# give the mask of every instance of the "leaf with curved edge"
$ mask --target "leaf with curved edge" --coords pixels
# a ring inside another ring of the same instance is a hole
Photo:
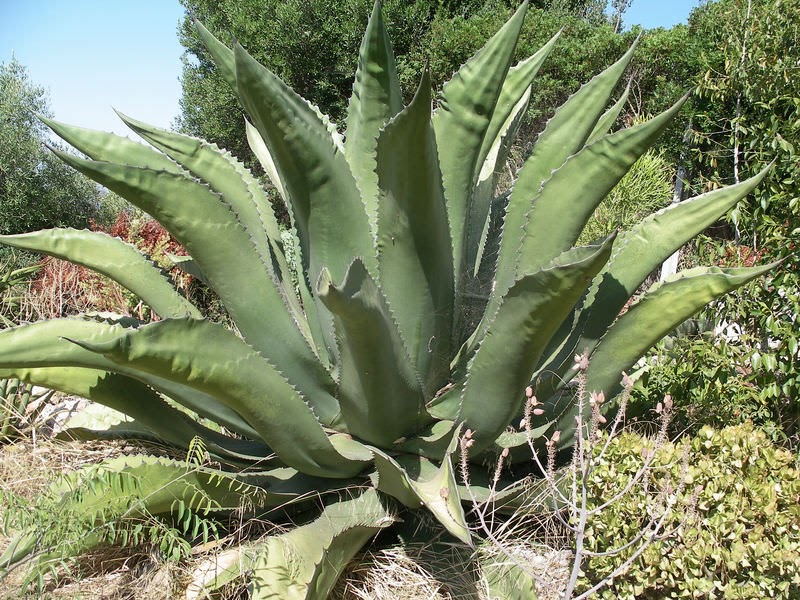
[[[300,273],[292,280],[296,283],[303,308],[312,337],[322,358],[330,359],[329,352],[333,351],[335,356],[336,345],[332,327],[332,321],[328,315],[320,314],[316,307],[315,300],[311,293],[306,277]],[[246,133],[249,145],[283,200],[287,210],[291,211],[287,194],[269,150],[259,132],[245,118]],[[289,231],[290,238],[292,243],[292,251],[296,257],[295,265],[302,265],[302,251],[299,245],[299,241],[294,231]]]
[[[283,600],[326,600],[344,568],[365,543],[382,529],[394,523],[396,519],[392,511],[386,508],[378,494],[373,490],[365,490],[354,498],[329,504],[317,519],[281,535],[269,537],[264,543],[252,548],[248,553],[250,557],[249,566],[253,569],[250,591],[252,600],[262,600],[279,598]]]
[[[343,418],[350,432],[359,438],[381,446],[390,446],[394,440],[416,431],[427,417],[421,385],[381,292],[361,262],[355,260],[340,288],[335,286],[325,270],[320,277],[318,294],[333,315],[340,344],[340,389],[339,400]]]
[[[194,437],[201,437],[210,453],[224,460],[245,461],[253,462],[263,460],[272,454],[271,450],[262,443],[233,438],[214,431],[201,425],[184,413],[171,407],[156,393],[146,385],[135,379],[115,373],[94,369],[75,367],[42,367],[27,369],[17,369],[13,371],[21,380],[43,387],[86,398],[127,415],[146,428],[162,440],[179,447],[188,448]],[[12,372],[0,370],[0,377]]]
[[[449,374],[450,342],[453,314],[453,275],[452,252],[435,140],[430,120],[431,104],[429,73],[426,69],[413,101],[382,130],[377,143],[377,174],[380,193],[377,220],[378,267],[381,286],[396,322],[401,337],[423,384],[427,398],[446,383]]]
[[[392,496],[408,507],[417,508],[424,505],[445,528],[455,537],[466,544],[472,546],[472,541],[460,499],[452,458],[459,445],[461,428],[460,424],[453,432],[452,437],[441,463],[438,467],[420,456],[403,454],[395,458],[376,448],[370,448],[374,453],[377,472],[377,489]]]
[[[178,175],[185,174],[185,171],[166,156],[145,145],[115,134],[70,125],[45,118],[40,118],[56,134],[87,156],[93,159],[165,171]]]
[[[234,334],[221,326],[203,321],[166,320],[147,325],[106,342],[88,342],[78,339],[72,340],[78,345],[104,356],[154,387],[158,388],[157,382],[149,380],[148,374],[185,385],[211,395],[240,414],[259,434],[286,464],[308,474],[326,477],[349,477],[364,469],[364,461],[345,458],[332,444],[313,412],[303,398],[274,366]]]
[[[649,149],[680,109],[688,96],[684,96],[680,101],[659,115],[639,125],[622,130],[604,137],[570,157],[543,185],[528,214],[523,238],[519,251],[517,267],[518,276],[538,270],[559,254],[571,247],[598,205],[638,159]]]
[[[111,361],[69,342],[66,338],[97,342],[104,342],[114,339],[139,323],[130,318],[105,321],[70,318],[49,320],[0,331],[0,368],[15,372],[23,373],[27,370],[42,367],[82,367],[107,371],[120,369]],[[259,434],[238,414],[215,398],[174,382],[151,378],[155,386],[176,402],[213,421],[251,439],[259,439]],[[124,375],[136,377],[136,371],[125,371]]]
[[[308,323],[295,291],[290,270],[286,261],[280,229],[270,202],[261,186],[245,166],[230,154],[200,139],[154,127],[117,112],[121,119],[139,135],[219,193],[236,214],[237,219],[247,233],[267,270],[278,283],[284,299],[291,312],[293,319],[310,344],[314,343]],[[324,344],[320,349],[326,353]]]
[[[187,250],[219,296],[229,314],[246,340],[272,362],[278,365],[312,403],[320,419],[326,424],[333,423],[338,416],[338,404],[335,399],[335,384],[296,325],[279,290],[267,271],[267,267],[253,250],[253,241],[218,194],[205,185],[186,176],[102,162],[87,161],[61,152],[56,152],[63,160],[91,178],[121,195],[156,218]],[[270,315],[270,327],[264,327],[264,315]]]
[[[774,269],[779,262],[757,267],[722,269],[714,267],[702,267],[682,272],[660,284],[656,284],[629,310],[616,321],[601,340],[592,356],[586,374],[587,390],[603,391],[608,399],[613,397],[621,388],[619,383],[622,371],[629,369],[648,349],[670,331],[714,299],[737,288],[751,280]]]
[[[504,83],[479,154],[482,163],[469,211],[466,228],[465,269],[472,268],[473,277],[477,277],[484,253],[490,221],[491,202],[495,199],[496,175],[505,163],[509,151],[523,120],[529,102],[533,80],[561,34],[560,30],[536,53],[510,69]],[[499,238],[495,241],[499,244]]]
[[[155,127],[116,111],[119,117],[135,132],[188,171],[205,182],[215,191],[221,194],[226,201],[234,210],[243,227],[250,234],[256,249],[265,261],[270,256],[266,245],[268,240],[281,244],[280,230],[269,200],[258,182],[244,165],[229,153],[201,139]]]
[[[760,184],[770,167],[755,176],[741,183],[707,193],[665,208],[647,217],[628,231],[621,233],[618,237],[608,263],[593,281],[581,314],[579,348],[593,348],[617,316],[625,304],[652,271],[668,257],[686,243],[711,225]]]
[[[199,37],[209,52],[216,67],[219,73],[230,87],[235,91],[237,84],[236,80],[235,59],[232,50],[210,33],[199,20],[195,18],[194,24]]]
[[[373,232],[377,231],[378,195],[378,179],[376,175],[376,149],[379,130],[393,117],[403,109],[403,100],[393,52],[382,15],[382,0],[376,0],[360,48],[358,64],[348,110],[345,155],[360,189]]]
[[[277,168],[268,147],[258,131],[246,118],[245,121],[246,136],[251,150],[255,155],[268,177],[270,181],[278,192],[288,210],[290,210],[290,204],[282,181],[278,173]]]
[[[652,271],[674,252],[708,227],[734,206],[760,183],[768,171],[769,167],[756,176],[738,184],[707,193],[660,210],[618,236],[608,263],[593,281],[571,330],[564,333],[563,343],[543,362],[542,371],[555,375],[542,378],[536,389],[537,396],[542,399],[549,398],[564,381],[571,380],[575,372],[572,358],[575,353],[591,353],[630,298]]]
[[[625,105],[629,96],[630,90],[630,83],[620,97],[600,118],[597,122],[594,129],[587,140],[585,145],[590,145],[608,133],[611,128],[614,124]]]
[[[301,244],[304,269],[311,284],[316,282],[323,267],[327,268],[336,280],[342,279],[353,257],[361,256],[370,272],[375,272],[375,252],[366,211],[357,186],[343,153],[334,143],[327,125],[310,106],[271,72],[256,61],[237,44],[234,50],[238,93],[254,124],[266,143],[292,205],[291,216]]]
[[[519,174],[507,206],[496,270],[496,283],[486,311],[492,314],[508,288],[514,283],[517,273],[517,259],[532,200],[537,196],[543,183],[550,178],[552,171],[560,167],[568,158],[582,148],[595,127],[633,55],[638,39],[621,58],[578,90],[558,109],[539,136],[531,154],[526,160]]]
[[[550,338],[584,292],[587,285],[607,261],[611,251],[611,244],[608,240],[604,245],[590,249],[579,248],[566,252],[548,268],[523,277],[506,294],[496,314],[491,320],[481,344],[469,365],[467,378],[463,388],[459,418],[476,432],[471,452],[473,456],[488,448],[520,412],[525,389]]]
[[[512,17],[443,87],[439,99],[439,105],[433,117],[453,247],[453,262],[456,293],[461,290],[462,269],[465,253],[466,223],[472,201],[471,197],[485,158],[481,153],[513,56],[528,4],[525,0]]]
[[[511,147],[524,118],[531,94],[533,80],[561,34],[560,30],[549,42],[533,55],[510,69],[505,81],[479,155],[483,160],[467,218],[464,269],[472,268],[473,278],[478,276],[487,243],[493,201],[497,201],[495,194],[497,175],[505,163]],[[500,245],[499,235],[495,240],[490,240],[492,245]],[[488,255],[493,257],[497,248],[492,248]]]
[[[188,300],[177,292],[163,272],[133,246],[104,233],[63,228],[13,235],[0,236],[0,243],[17,248],[41,252],[86,267],[109,277],[139,297],[163,318],[178,318],[186,316],[197,318],[201,316],[196,307]]]

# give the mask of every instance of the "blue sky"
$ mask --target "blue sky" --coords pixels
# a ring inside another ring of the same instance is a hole
[[[168,127],[179,112],[181,57],[182,49],[178,42],[176,29],[184,11],[176,0],[0,0],[0,63],[9,61],[13,52],[17,59],[28,68],[32,81],[48,89],[51,106],[56,119],[73,124],[127,135],[128,131],[113,112],[112,107],[151,124]],[[691,9],[699,4],[700,0],[635,0],[623,19],[627,28],[637,23],[647,28],[660,26],[667,27],[686,20]]]

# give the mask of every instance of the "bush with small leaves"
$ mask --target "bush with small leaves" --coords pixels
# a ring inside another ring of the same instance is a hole
[[[712,598],[797,598],[800,592],[800,472],[796,467],[796,458],[789,452],[773,446],[764,432],[747,423],[717,431],[704,426],[695,437],[659,447],[651,464],[650,486],[635,486],[621,500],[600,513],[587,532],[587,544],[594,553],[621,546],[637,535],[642,524],[651,518],[649,511],[666,495],[672,507],[665,530],[672,534],[651,544],[624,574],[599,594],[601,598],[626,600],[693,597]],[[652,441],[629,432],[611,440],[607,461],[597,466],[590,481],[591,502],[597,504],[625,487],[627,480],[640,468],[652,446]],[[583,587],[603,578],[627,558],[627,552],[612,555],[592,557],[584,567]],[[685,484],[679,493],[675,493],[681,481]]]

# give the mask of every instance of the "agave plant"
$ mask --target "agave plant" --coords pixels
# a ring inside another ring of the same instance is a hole
[[[658,211],[629,230],[584,248],[573,246],[594,209],[661,133],[684,101],[641,125],[608,133],[626,99],[610,102],[634,49],[575,93],[551,118],[511,189],[498,194],[498,174],[525,113],[534,76],[556,42],[557,35],[532,57],[512,63],[527,3],[442,87],[434,111],[429,75],[425,72],[413,100],[405,107],[378,0],[363,39],[344,138],[336,126],[237,45],[229,49],[198,23],[197,29],[221,73],[246,108],[248,141],[288,210],[291,226],[284,231],[260,182],[231,155],[206,142],[119,116],[153,148],[123,138],[47,120],[46,124],[88,158],[53,150],[66,162],[159,220],[190,253],[192,265],[224,303],[235,330],[207,321],[144,256],[118,239],[94,232],[59,229],[2,237],[2,243],[63,258],[106,274],[147,302],[162,319],[149,325],[109,314],[34,323],[0,333],[0,374],[81,395],[125,413],[164,442],[184,448],[199,438],[223,469],[191,469],[178,462],[135,456],[107,468],[138,473],[140,510],[169,515],[203,489],[207,509],[224,513],[242,496],[251,497],[250,513],[270,516],[293,509],[300,526],[242,551],[233,572],[251,572],[253,597],[325,598],[349,557],[401,512],[426,508],[449,534],[469,545],[473,540],[453,462],[472,464],[472,495],[486,497],[484,465],[508,448],[514,459],[530,455],[529,436],[542,445],[557,431],[567,444],[575,429],[575,353],[589,357],[585,385],[612,398],[620,389],[619,378],[653,343],[708,302],[772,268],[688,270],[648,290],[629,311],[620,312],[654,267],[752,191],[762,176]],[[69,501],[85,507],[120,504],[119,491],[95,489]],[[529,385],[539,402],[531,430],[516,432]],[[37,536],[28,531],[5,554],[9,566],[31,551]],[[217,572],[202,585],[214,588],[233,574]],[[322,511],[301,501],[322,494],[328,504]],[[498,489],[513,490],[519,481],[504,473]]]

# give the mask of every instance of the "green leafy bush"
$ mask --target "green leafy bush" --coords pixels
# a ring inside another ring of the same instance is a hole
[[[680,480],[686,482],[683,491],[669,500],[672,507],[665,530],[673,534],[649,546],[627,571],[600,594],[600,598],[623,599],[699,597],[706,598],[797,598],[800,591],[800,477],[793,454],[772,445],[763,432],[748,423],[716,431],[704,426],[695,437],[660,447],[653,462],[648,486],[637,486],[599,515],[586,534],[590,550],[598,552],[622,546],[640,532],[660,494],[673,494]],[[596,468],[590,479],[591,504],[596,505],[623,489],[632,475],[640,468],[653,442],[628,432],[610,441],[608,460]],[[583,585],[599,580],[625,561],[630,552],[593,558],[585,565]]]
[[[798,323],[800,312],[800,280],[797,275],[800,261],[796,256],[785,254],[793,250],[789,247],[780,252],[786,257],[781,267],[767,277],[766,281],[747,285],[705,309],[699,318],[681,332],[664,340],[650,357],[642,380],[643,386],[636,391],[637,399],[646,405],[668,393],[673,396],[676,408],[673,431],[694,433],[705,424],[720,427],[739,424],[749,419],[766,431],[772,441],[798,448],[800,425],[800,378],[797,373],[800,342]],[[699,260],[726,267],[751,265],[764,259],[765,252],[755,253],[752,248],[700,238],[690,260]]]

